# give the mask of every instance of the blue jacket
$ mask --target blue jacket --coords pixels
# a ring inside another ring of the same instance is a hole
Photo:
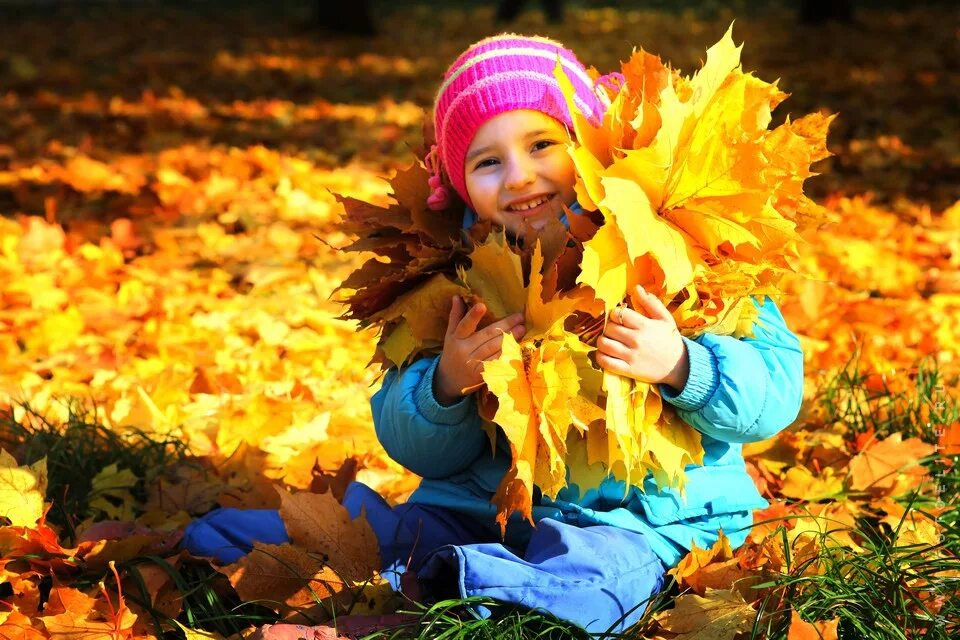
[[[741,444],[769,439],[791,424],[798,416],[803,394],[803,355],[798,338],[786,327],[781,313],[769,296],[760,304],[753,299],[760,312],[752,337],[742,339],[706,334],[694,339],[684,337],[690,360],[689,379],[679,394],[666,385],[658,385],[663,399],[673,405],[682,419],[700,431],[705,454],[703,466],[687,464],[686,502],[675,489],[658,490],[652,474],[643,479],[644,492],[632,485],[628,494],[624,482],[608,475],[598,487],[581,490],[575,483],[568,484],[553,501],[534,489],[533,519],[553,518],[580,526],[611,525],[646,534],[653,548],[667,566],[675,566],[695,542],[700,549],[710,547],[717,539],[717,529],[723,529],[734,549],[744,542],[752,524],[752,510],[769,506],[745,470]],[[491,499],[511,462],[510,447],[500,429],[494,452],[481,423],[473,393],[451,406],[440,406],[432,393],[432,380],[440,356],[422,358],[405,367],[389,370],[370,402],[377,436],[390,457],[423,479],[408,501],[445,507],[478,519],[500,535]],[[532,530],[519,514],[512,514],[503,543],[523,548]],[[463,227],[468,227],[476,218],[468,208]]]

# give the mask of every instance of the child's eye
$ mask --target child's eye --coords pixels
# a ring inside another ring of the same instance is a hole
[[[532,151],[540,151],[558,143],[552,140],[544,140],[539,140],[532,145]],[[499,161],[495,158],[488,158],[478,162],[474,167],[474,170],[478,170],[484,168],[495,165]]]

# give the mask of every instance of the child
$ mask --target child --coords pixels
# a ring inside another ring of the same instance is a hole
[[[663,589],[665,569],[675,566],[692,546],[711,547],[722,528],[735,549],[747,538],[754,509],[768,506],[745,471],[741,443],[769,439],[796,419],[802,399],[803,358],[798,339],[789,331],[772,299],[759,304],[759,319],[752,339],[706,334],[696,339],[681,337],[671,315],[658,299],[641,292],[642,309],[615,309],[597,346],[597,364],[606,370],[656,384],[663,398],[703,435],[704,466],[687,465],[687,502],[673,489],[658,490],[651,475],[643,480],[644,492],[608,476],[595,487],[566,486],[553,501],[534,489],[532,526],[517,513],[510,518],[503,540],[491,499],[510,463],[510,447],[500,430],[493,455],[472,395],[460,391],[481,383],[482,362],[498,357],[503,331],[523,337],[523,316],[511,316],[477,331],[485,307],[481,302],[468,309],[458,297],[453,302],[442,353],[388,372],[371,402],[376,433],[389,456],[424,479],[407,503],[393,507],[369,487],[355,481],[348,488],[343,502],[354,518],[363,508],[379,540],[385,576],[396,586],[403,571],[414,573],[424,594],[438,598],[482,595],[532,608],[539,607],[593,632],[625,629],[642,617],[646,601]],[[552,72],[558,55],[576,90],[576,103],[589,117],[599,121],[605,107],[584,68],[570,51],[550,39],[507,34],[480,41],[466,50],[449,68],[436,97],[434,114],[437,143],[431,165],[467,203],[464,229],[481,219],[499,223],[515,238],[524,222],[539,230],[551,217],[566,222],[561,204],[576,210],[575,169],[565,147],[573,123]],[[226,521],[209,517],[186,535],[188,549],[223,557],[219,543],[249,549],[249,536],[235,527],[221,538]],[[444,207],[448,189],[434,176],[430,205]],[[484,607],[476,607],[476,615],[490,615]],[[272,540],[285,537],[274,528]]]

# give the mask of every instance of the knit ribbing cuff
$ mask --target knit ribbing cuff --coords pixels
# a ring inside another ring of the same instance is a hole
[[[667,401],[679,409],[687,411],[695,411],[701,409],[713,395],[719,385],[719,372],[716,357],[711,350],[695,341],[684,336],[682,339],[686,345],[689,362],[689,374],[686,384],[680,393],[676,393],[669,385],[663,384],[658,385],[661,396]]]
[[[441,405],[437,400],[433,392],[433,380],[440,359],[438,355],[425,372],[414,392],[414,399],[418,410],[422,415],[433,423],[445,425],[458,425],[466,419],[474,401],[472,394],[465,396],[455,404],[448,406]]]

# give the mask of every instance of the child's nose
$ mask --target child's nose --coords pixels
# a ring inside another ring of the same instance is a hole
[[[535,179],[536,173],[532,163],[528,160],[522,159],[518,159],[510,162],[506,174],[504,186],[508,189],[513,190],[524,187]]]

